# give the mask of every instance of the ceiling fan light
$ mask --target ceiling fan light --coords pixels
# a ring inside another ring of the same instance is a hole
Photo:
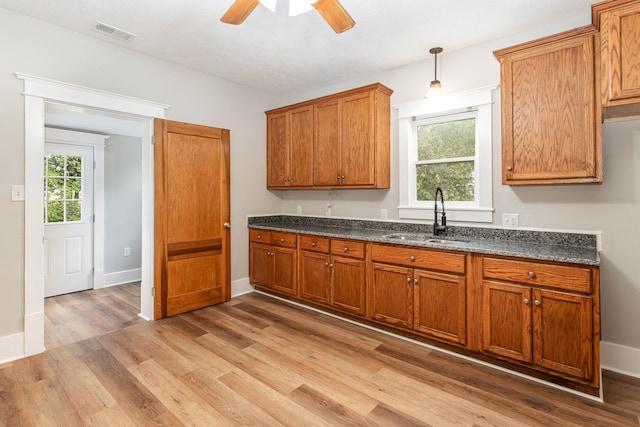
[[[276,13],[276,8],[277,0],[258,0],[260,3],[272,12]]]
[[[289,0],[289,16],[296,16],[307,12],[313,10],[312,4],[313,0]]]

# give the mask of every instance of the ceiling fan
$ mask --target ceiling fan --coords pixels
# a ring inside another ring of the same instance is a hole
[[[332,28],[337,33],[341,33],[350,29],[355,25],[355,22],[343,7],[338,0],[309,0],[306,3],[316,9],[322,17]],[[238,25],[242,23],[261,1],[257,0],[235,0],[234,2],[222,17],[221,21],[228,24]],[[273,6],[273,11],[275,11],[275,0],[270,2]]]

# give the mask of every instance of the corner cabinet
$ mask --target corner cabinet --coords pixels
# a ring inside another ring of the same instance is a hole
[[[507,185],[542,184],[597,183],[602,182],[602,166],[600,104],[595,53],[598,37],[596,27],[588,26],[494,52],[501,66],[502,152],[502,182]]]
[[[312,188],[318,189],[339,188],[390,188],[390,97],[392,90],[378,83],[308,101],[266,112],[267,118],[267,188],[272,189],[289,189]]]
[[[635,103],[640,103],[640,3],[636,0],[615,0],[594,4],[592,8],[593,22],[600,28],[601,40],[601,51],[600,60],[602,88],[602,103],[604,107],[625,105]]]

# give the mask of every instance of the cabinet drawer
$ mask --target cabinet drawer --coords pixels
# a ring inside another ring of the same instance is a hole
[[[347,240],[333,239],[331,241],[331,253],[334,255],[338,255],[355,258],[364,259],[365,253],[365,246],[364,242],[359,242]]]
[[[250,234],[250,241],[253,242],[260,242],[268,244],[272,243],[271,242],[271,231],[255,229],[251,229],[249,230]]]
[[[329,253],[329,238],[314,236],[300,235],[299,238],[300,249],[310,251],[325,253]]]
[[[422,249],[405,246],[387,246],[373,244],[371,250],[372,261],[390,264],[394,264],[423,269],[443,271],[460,274],[465,274],[465,254],[443,252],[436,250]]]
[[[275,232],[274,230],[271,234],[271,243],[278,246],[294,248],[297,247],[297,236],[296,234],[281,232]]]
[[[591,269],[586,267],[574,267],[533,262],[501,259],[485,257],[483,261],[483,276],[487,278],[526,284],[551,287],[577,292],[590,293],[592,278]]]

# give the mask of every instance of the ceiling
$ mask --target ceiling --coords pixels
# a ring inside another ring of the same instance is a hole
[[[275,15],[260,4],[241,26],[222,24],[219,19],[234,0],[0,0],[0,7],[36,18],[106,42],[172,62],[230,81],[283,97],[394,68],[429,58],[429,47],[440,46],[445,49],[443,54],[489,40],[534,28],[546,22],[562,20],[582,14],[588,16],[592,0],[343,0],[342,4],[356,22],[354,29],[336,35],[315,10],[295,17],[287,17],[288,0],[279,0]],[[132,41],[124,42],[92,31],[97,20],[136,34]]]

